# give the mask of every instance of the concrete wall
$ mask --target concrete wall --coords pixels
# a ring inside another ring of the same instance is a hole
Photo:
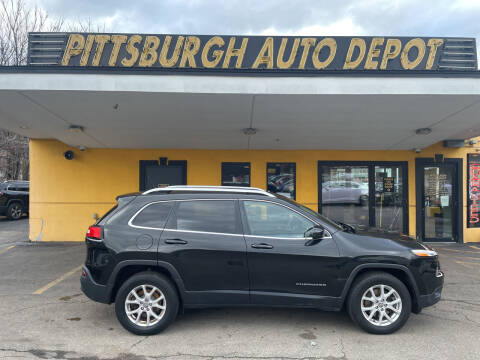
[[[266,188],[266,162],[296,162],[296,191],[297,201],[317,211],[318,204],[317,160],[370,161],[408,161],[409,235],[415,236],[416,223],[415,212],[416,205],[415,194],[415,157],[432,157],[437,153],[442,153],[445,157],[464,158],[464,209],[464,242],[480,241],[480,229],[466,229],[466,154],[476,152],[473,148],[448,149],[438,144],[423,150],[420,154],[410,151],[387,151],[297,150],[293,151],[265,150],[181,150],[157,149],[153,150],[125,149],[88,149],[84,151],[75,150],[75,159],[71,161],[64,160],[63,152],[71,147],[54,140],[31,140],[30,147],[31,178],[30,199],[30,239],[46,241],[83,241],[86,230],[94,221],[93,214],[101,215],[114,205],[116,196],[123,193],[139,191],[139,160],[155,160],[161,157],[167,157],[172,160],[188,160],[187,185],[221,185],[221,162],[251,162],[251,187]]]

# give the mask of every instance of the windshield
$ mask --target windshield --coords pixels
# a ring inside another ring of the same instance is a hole
[[[288,202],[290,204],[304,211],[323,222],[326,223],[332,227],[339,230],[343,230],[343,227],[339,224],[328,218],[303,205],[302,205],[287,197],[277,194],[272,194],[274,195],[278,198]]]

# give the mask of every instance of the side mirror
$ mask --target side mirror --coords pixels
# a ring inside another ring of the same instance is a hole
[[[319,226],[315,226],[305,232],[305,234],[304,234],[307,239],[307,237],[311,238],[309,239],[305,242],[305,246],[311,246],[316,244],[323,240],[325,236],[325,230]]]
[[[319,241],[323,239],[325,234],[325,230],[320,228],[315,228],[310,235],[312,235],[311,236],[313,240],[317,240]]]

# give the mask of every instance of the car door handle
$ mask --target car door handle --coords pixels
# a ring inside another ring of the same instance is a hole
[[[259,243],[257,244],[252,244],[251,246],[252,248],[261,249],[273,249],[273,246],[269,244],[263,243]]]
[[[173,244],[180,245],[184,245],[188,243],[186,240],[178,239],[166,239],[164,242],[167,244]]]

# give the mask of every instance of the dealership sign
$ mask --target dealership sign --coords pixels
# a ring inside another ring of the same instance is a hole
[[[56,66],[82,68],[147,68],[159,70],[193,71],[248,72],[295,72],[362,71],[471,71],[477,69],[477,63],[475,39],[468,38],[408,37],[311,37],[289,36],[247,36],[161,35],[84,33],[30,33],[29,38],[28,64],[32,66]]]
[[[467,198],[468,206],[468,211],[467,227],[480,227],[480,154],[468,154],[468,200]]]

